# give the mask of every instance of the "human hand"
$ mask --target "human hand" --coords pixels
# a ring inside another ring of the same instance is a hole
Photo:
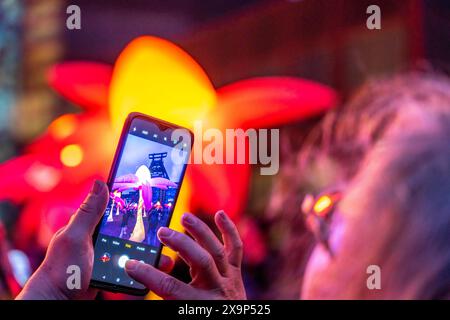
[[[94,255],[92,237],[95,229],[103,214],[107,204],[109,195],[107,185],[103,182],[99,181],[95,181],[94,185],[83,203],[71,218],[68,224],[56,233],[52,239],[48,248],[46,256],[41,265],[28,281],[17,299],[33,299],[42,300],[47,299],[54,300],[77,299],[94,299],[98,291],[89,287],[92,272]],[[66,271],[70,265],[75,265],[79,267],[80,271],[81,289],[70,289],[67,285],[67,280],[70,275]],[[160,264],[160,268],[166,270],[170,270],[173,264],[170,258],[163,255]]]
[[[246,295],[241,274],[241,264],[243,251],[242,242],[236,227],[229,217],[222,210],[215,214],[215,222],[222,235],[223,243],[218,239],[210,228],[202,221],[193,215],[187,213],[182,216],[182,223],[185,229],[192,235],[194,239],[186,235],[167,228],[159,228],[158,235],[161,242],[177,252],[180,257],[189,265],[192,281],[187,284],[147,264],[134,260],[127,261],[125,270],[132,277],[163,298],[168,299],[200,299],[204,300],[215,299],[227,299],[231,300],[246,299]]]

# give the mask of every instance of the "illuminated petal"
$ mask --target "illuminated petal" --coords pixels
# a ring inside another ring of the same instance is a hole
[[[138,179],[139,183],[143,184],[148,183],[149,183],[151,179],[151,175],[150,171],[148,167],[144,165],[141,165],[137,170],[135,174],[135,175]]]
[[[134,174],[127,174],[115,178],[114,183],[137,183],[139,182],[139,178]]]
[[[115,65],[110,91],[110,113],[113,126],[116,130],[120,130],[127,115],[133,111],[145,113],[184,126],[191,127],[194,120],[203,118],[206,113],[214,107],[216,102],[215,91],[202,68],[184,51],[175,45],[165,40],[149,36],[134,39],[120,55]]]
[[[87,110],[102,110],[107,111],[109,91],[109,87],[112,75],[112,67],[108,65],[104,64],[89,62],[68,62],[54,65],[48,72],[48,81],[51,87],[57,92],[75,104]]]
[[[153,187],[164,189],[167,189],[167,187],[177,187],[177,184],[165,178],[154,178],[150,179],[150,185]]]
[[[218,90],[218,106],[208,117],[215,119],[219,128],[267,128],[286,124],[316,116],[336,105],[337,99],[335,91],[328,87],[314,82],[297,78],[281,77],[269,77],[265,78],[258,78],[239,81],[223,87]]]
[[[131,189],[138,189],[140,185],[141,184],[135,183],[114,183],[112,189],[114,191],[118,191],[120,192]]]

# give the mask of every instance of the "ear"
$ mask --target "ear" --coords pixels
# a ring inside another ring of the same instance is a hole
[[[66,99],[87,111],[93,111],[108,112],[108,107],[109,87],[112,76],[112,67],[105,64],[79,61],[77,62],[68,62],[55,65],[48,70],[47,76],[50,87]]]

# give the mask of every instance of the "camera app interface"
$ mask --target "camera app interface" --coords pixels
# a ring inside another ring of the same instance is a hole
[[[174,207],[176,198],[188,159],[191,146],[181,138],[177,141],[171,137],[173,129],[161,130],[157,125],[138,118],[132,121],[118,164],[111,189],[109,202],[102,219],[95,247],[95,253],[93,279],[117,285],[141,289],[145,288],[141,284],[137,283],[126,274],[124,267],[127,259],[135,259],[153,265],[160,249],[160,243],[157,237],[157,232],[160,227],[167,226]],[[176,162],[172,154],[176,153]]]

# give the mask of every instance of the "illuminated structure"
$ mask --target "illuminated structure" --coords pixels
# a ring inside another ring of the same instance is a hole
[[[336,97],[334,91],[322,85],[297,78],[277,77],[249,79],[230,84],[216,90],[201,67],[184,51],[168,41],[155,37],[145,36],[133,40],[119,56],[113,69],[107,65],[89,62],[69,62],[57,65],[49,72],[49,84],[64,97],[83,109],[80,114],[66,114],[56,119],[44,134],[27,147],[23,155],[0,165],[0,173],[4,178],[0,183],[0,198],[23,204],[23,209],[16,232],[17,244],[25,247],[32,241],[36,240],[45,248],[52,234],[68,221],[70,216],[82,201],[95,178],[106,179],[120,130],[127,113],[134,111],[150,114],[155,117],[184,126],[192,128],[194,121],[202,120],[205,127],[213,127],[222,130],[226,128],[268,128],[318,115],[335,105]],[[250,173],[249,165],[202,165],[188,166],[186,179],[181,189],[171,226],[181,231],[180,214],[187,211],[214,212],[219,209],[227,211],[234,220],[238,221],[247,198]]]
[[[170,179],[163,163],[163,159],[167,157],[167,152],[163,152],[165,153],[155,153],[149,154],[149,158],[151,161],[149,168],[151,173],[151,178],[155,178],[159,177],[171,180]]]

